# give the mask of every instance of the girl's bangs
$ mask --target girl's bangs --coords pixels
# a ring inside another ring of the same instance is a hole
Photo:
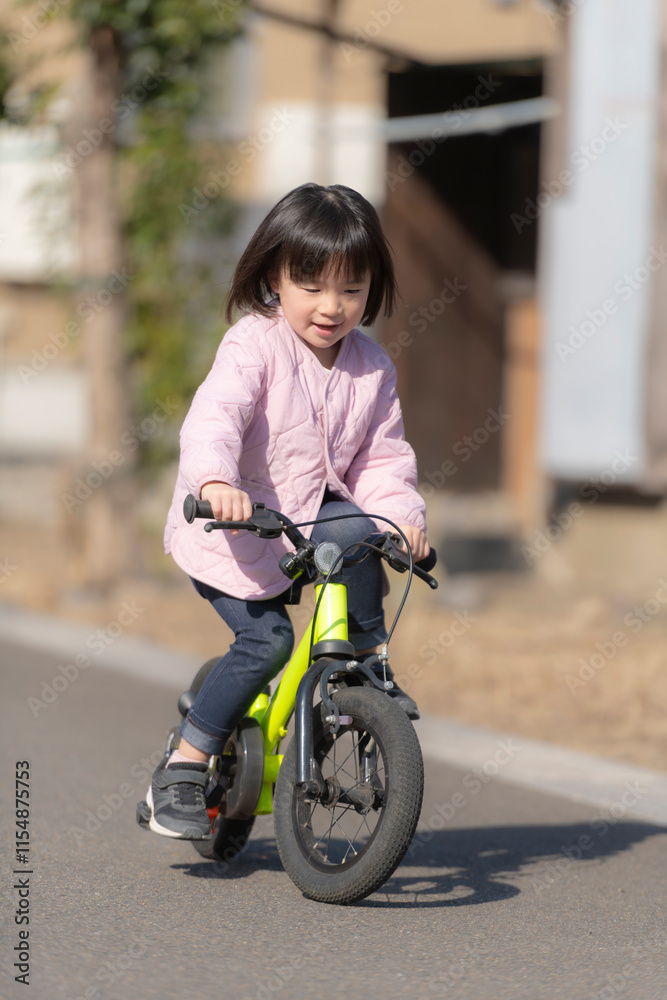
[[[280,269],[286,269],[292,282],[302,282],[319,278],[330,266],[336,279],[341,275],[353,282],[362,281],[369,269],[374,270],[375,254],[364,233],[352,233],[348,231],[328,237],[321,234],[295,234],[295,238],[287,240],[283,246],[278,265]]]

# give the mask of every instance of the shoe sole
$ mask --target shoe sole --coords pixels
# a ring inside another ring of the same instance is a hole
[[[151,816],[148,825],[150,830],[157,834],[175,839],[192,840],[206,840],[210,838],[206,835],[202,834],[200,829],[195,827],[188,830],[178,832],[169,829],[159,824],[154,815],[153,799],[152,794],[152,788],[150,786],[145,800],[150,810]]]
[[[411,704],[402,699],[401,696],[398,696],[393,699],[398,706],[404,710],[410,720],[414,721],[420,719],[420,714],[414,702]]]

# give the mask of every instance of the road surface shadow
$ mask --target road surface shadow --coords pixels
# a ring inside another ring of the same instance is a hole
[[[527,891],[538,894],[552,886],[565,881],[579,866],[591,864],[603,865],[608,857],[614,856],[651,836],[667,834],[665,827],[639,822],[617,822],[612,825],[599,821],[574,824],[471,828],[435,831],[418,830],[402,863],[388,882],[372,896],[360,902],[356,906],[413,907],[456,907],[482,904],[506,899]],[[417,872],[410,876],[410,869],[417,868]]]
[[[272,837],[251,837],[243,852],[229,859],[210,860],[202,858],[191,863],[178,863],[171,866],[174,870],[180,870],[188,876],[207,879],[233,879],[246,878],[261,870],[283,871],[275,841]]]
[[[639,822],[617,822],[611,825],[598,821],[564,825],[542,825],[474,828],[435,831],[418,830],[402,863],[383,887],[370,897],[353,905],[371,907],[461,907],[505,900],[526,891],[537,894],[566,879],[579,865],[604,864],[606,858],[616,855],[651,836],[667,834],[665,827]],[[200,860],[171,866],[191,877],[210,879],[246,878],[261,870],[283,871],[273,837],[260,836],[250,839],[243,854],[227,861]]]

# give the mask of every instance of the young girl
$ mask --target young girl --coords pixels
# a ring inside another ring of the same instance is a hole
[[[395,369],[384,349],[356,327],[373,323],[382,308],[390,316],[395,305],[396,287],[391,257],[375,210],[360,194],[344,186],[323,187],[309,182],[289,193],[273,208],[254,234],[236,269],[227,308],[228,323],[235,308],[247,314],[226,332],[212,369],[196,393],[181,432],[181,456],[177,482],[165,534],[165,548],[236,635],[234,643],[210,673],[181,728],[181,744],[156,768],[147,797],[153,832],[183,839],[201,839],[211,832],[204,799],[208,757],[221,753],[238,720],[290,657],[295,636],[285,606],[289,586],[277,563],[290,546],[286,539],[262,540],[244,531],[204,533],[201,520],[188,525],[181,511],[188,492],[211,503],[216,520],[248,520],[255,500],[282,511],[295,523],[360,510],[389,517],[403,529],[417,562],[428,554],[424,502],[417,491],[416,456],[404,438]],[[380,560],[368,559],[346,571],[351,637],[357,656],[371,655],[386,638],[382,607],[383,577]],[[388,525],[365,518],[354,518],[301,529],[317,542],[329,538],[344,547]],[[418,717],[415,703],[396,687],[393,692],[411,717]]]

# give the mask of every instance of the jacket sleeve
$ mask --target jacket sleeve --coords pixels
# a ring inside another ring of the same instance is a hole
[[[265,362],[252,341],[241,336],[232,328],[225,336],[218,350],[213,367],[196,392],[180,433],[181,451],[180,468],[188,489],[198,498],[203,485],[210,480],[224,481],[235,487],[239,487],[239,462],[245,429],[253,416],[255,405],[262,393],[265,382]]]
[[[426,531],[425,504],[417,489],[417,465],[414,451],[405,439],[401,408],[396,389],[396,370],[392,364],[384,373],[380,384],[373,415],[365,437],[345,475],[345,484],[359,507],[366,512],[385,515],[400,524],[409,524]],[[377,521],[380,530],[387,530],[388,524]]]

